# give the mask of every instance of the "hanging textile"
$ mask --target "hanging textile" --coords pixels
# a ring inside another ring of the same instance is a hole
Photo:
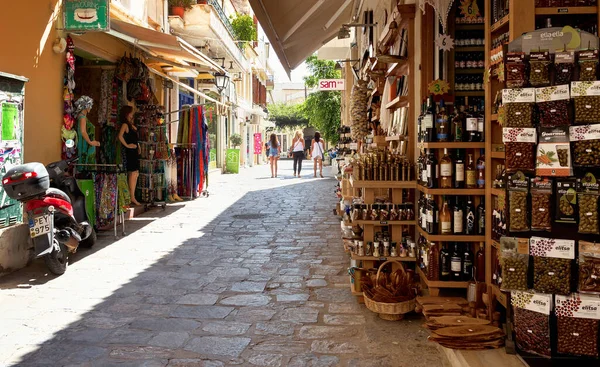
[[[191,108],[181,111],[180,114],[177,136],[177,146],[175,150],[177,175],[177,192],[179,196],[189,198],[197,198],[203,190],[207,182],[209,162],[209,153],[208,126],[206,122],[204,106],[192,106]]]
[[[98,225],[100,228],[109,225],[115,218],[115,210],[114,210],[117,198],[117,175],[110,173],[98,173],[94,175],[96,199],[96,208],[97,212],[96,216]]]
[[[443,32],[446,33],[447,29],[447,22],[448,16],[452,6],[454,0],[419,0],[419,7],[425,15],[426,7],[426,3],[432,6],[436,12],[441,23],[443,28]]]
[[[117,175],[118,199],[118,203],[119,213],[125,212],[127,208],[131,203],[131,199],[130,194],[127,177],[127,174],[121,173]]]
[[[112,126],[105,125],[102,130],[101,139],[100,141],[102,142],[99,148],[99,163],[104,164],[114,164],[118,163],[117,158],[117,148],[122,145],[117,142],[117,131]]]

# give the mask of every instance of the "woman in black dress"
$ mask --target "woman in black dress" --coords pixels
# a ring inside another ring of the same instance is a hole
[[[134,116],[133,107],[129,106],[123,106],[120,111],[119,121],[122,125],[118,137],[121,144],[125,147],[126,167],[128,174],[128,182],[131,200],[134,205],[141,205],[135,198],[135,192],[137,184],[137,180],[139,175],[139,152],[137,128],[134,124]]]

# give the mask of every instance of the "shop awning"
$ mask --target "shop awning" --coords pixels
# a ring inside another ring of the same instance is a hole
[[[206,71],[226,72],[221,67],[210,58],[182,39],[176,36],[156,31],[129,23],[121,21],[115,19],[111,19],[111,29],[108,33],[113,36],[128,42],[151,54],[154,58],[159,58],[176,63],[178,67],[184,63],[192,63],[206,66]],[[197,70],[199,68],[190,66],[192,68]]]
[[[289,73],[325,43],[335,37],[343,24],[349,23],[351,19],[354,0],[249,0],[254,12],[269,39],[285,70]]]

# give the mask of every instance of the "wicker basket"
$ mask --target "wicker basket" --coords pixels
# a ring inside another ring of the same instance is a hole
[[[395,303],[388,303],[378,302],[371,299],[363,292],[365,306],[372,312],[378,313],[379,317],[385,320],[395,321],[400,320],[404,317],[404,314],[414,311],[416,303],[414,299],[403,302]],[[395,260],[388,260],[380,265],[377,274],[376,285],[378,284],[381,271],[388,263],[394,263],[398,265],[404,273],[404,266],[399,262]]]

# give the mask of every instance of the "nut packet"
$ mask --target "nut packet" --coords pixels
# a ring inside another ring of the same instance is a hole
[[[578,287],[578,292],[583,293],[600,294],[600,244],[583,241],[579,241],[579,264]]]
[[[533,289],[538,292],[556,294],[569,294],[571,286],[571,269],[573,261],[575,257],[575,240],[556,239],[537,237],[530,238],[530,255],[533,256]]]
[[[528,291],[511,291],[511,302],[514,312],[514,328],[516,343],[520,350],[530,353],[546,357],[551,357],[551,344],[550,315],[553,307],[552,294],[545,294]]]
[[[596,125],[574,126],[569,127],[569,138],[572,143],[573,165],[575,167],[595,167],[600,166],[600,124],[594,124]]]
[[[500,237],[500,262],[502,270],[502,277],[501,290],[528,290],[528,284],[529,249],[529,239],[525,238],[505,237]]]
[[[569,142],[569,128],[566,126],[559,126],[555,127],[539,127],[539,144],[537,145],[536,164],[536,175],[545,176],[572,176],[573,172],[571,164],[571,150]]]
[[[506,166],[507,172],[525,171],[533,173],[535,170],[535,151],[537,139],[537,133],[535,128],[503,128],[503,143],[505,144]]]
[[[502,94],[502,101],[505,112],[504,120],[502,126],[505,127],[520,127],[522,128],[533,127],[533,114],[535,99],[535,88],[524,88],[520,89],[503,89]]]
[[[572,81],[574,77],[575,63],[575,57],[574,52],[570,51],[563,52],[556,52],[554,62],[554,85],[568,84]]]
[[[519,52],[515,52],[513,53],[508,53],[506,57],[506,84],[508,88],[522,88],[527,86],[528,84],[527,72],[528,66],[525,56],[525,53]]]
[[[581,124],[596,123],[600,121],[600,81],[580,81],[571,83],[571,97],[573,98],[575,107],[574,111],[574,123]]]
[[[530,228],[528,206],[529,179],[520,171],[510,176],[507,183],[509,199],[509,232],[527,232]]]
[[[560,178],[556,180],[555,215],[555,221],[559,223],[573,224],[577,223],[577,203],[576,182],[575,178]]]
[[[578,52],[579,70],[579,81],[593,81],[597,80],[598,58],[598,50],[582,50]]]
[[[600,227],[598,215],[598,204],[600,192],[600,184],[596,179],[593,173],[589,172],[582,178],[577,178],[577,186],[579,210],[579,221],[578,232],[584,234],[600,234]]]
[[[597,357],[599,356],[598,345],[598,336],[600,321],[600,298],[594,296],[575,293],[569,296],[555,295],[555,312],[557,319],[557,346],[556,350],[558,354]]]
[[[532,87],[544,87],[550,85],[550,70],[551,68],[550,55],[548,51],[541,52],[530,52],[530,66],[529,81]]]
[[[540,126],[547,127],[570,125],[570,112],[569,114],[570,94],[569,85],[559,85],[559,86],[536,88],[536,103],[539,113]]]
[[[539,177],[531,178],[530,188],[531,196],[531,231],[551,231],[552,227],[551,202],[553,183],[552,179]]]

